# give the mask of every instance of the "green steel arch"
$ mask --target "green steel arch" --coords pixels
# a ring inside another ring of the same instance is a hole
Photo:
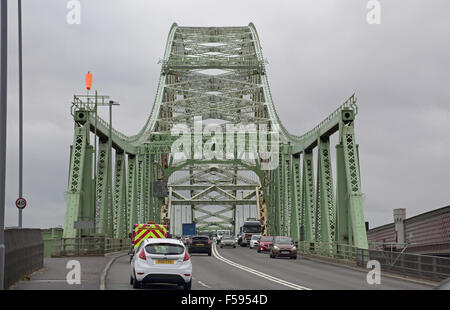
[[[201,231],[236,227],[238,206],[247,206],[264,225],[265,234],[292,236],[295,240],[330,247],[337,244],[368,248],[363,211],[358,150],[355,138],[354,121],[358,113],[354,94],[313,129],[300,136],[288,132],[277,115],[270,89],[260,42],[254,25],[239,27],[181,27],[174,23],[170,28],[154,103],[146,123],[136,135],[128,136],[110,127],[109,122],[100,118],[97,113],[99,106],[111,106],[110,97],[94,95],[74,96],[71,112],[74,117],[74,140],[71,150],[64,238],[80,238],[92,236],[104,236],[117,239],[126,238],[133,224],[148,221],[152,221],[175,225],[177,205],[188,211],[190,220],[197,222]],[[161,199],[153,192],[157,180],[167,182],[168,196]],[[338,134],[335,161],[330,157],[330,136]],[[177,158],[172,149],[174,145],[187,156]],[[332,162],[335,162],[337,175],[333,176]],[[267,161],[277,164],[267,169]],[[237,132],[228,135],[233,125]],[[91,224],[80,229],[80,223]]]

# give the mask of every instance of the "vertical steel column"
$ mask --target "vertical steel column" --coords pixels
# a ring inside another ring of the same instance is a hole
[[[279,158],[279,164],[277,170],[276,168],[277,173],[276,196],[276,202],[275,207],[276,205],[275,222],[274,229],[277,235],[281,234],[282,230],[282,219],[283,221],[282,215],[283,209],[284,187],[283,189],[284,181],[284,156],[280,151]]]
[[[195,179],[194,181],[193,175],[194,171],[193,170],[193,166],[190,166],[189,169],[190,181],[190,185],[194,185],[195,183]],[[191,218],[191,223],[194,223],[195,221],[195,205],[190,205],[191,209],[190,208]],[[195,191],[191,190],[190,193],[190,198],[191,198],[195,195]],[[235,212],[233,215],[233,218],[235,218]],[[193,150],[191,150],[192,153],[190,154],[193,154]]]
[[[127,191],[127,202],[128,226],[128,232],[132,232],[133,226],[135,224],[137,224],[138,219],[138,215],[137,210],[138,212],[137,188],[137,160],[135,155],[128,155],[128,168]]]
[[[95,190],[94,181],[92,172],[94,163],[93,162],[93,156],[94,150],[92,145],[88,143],[86,147],[84,165],[83,181],[82,188],[82,201],[79,220],[95,223],[95,200],[94,196]],[[95,233],[95,229],[81,229],[81,236],[91,236]],[[89,130],[87,127],[87,135],[89,135]]]
[[[111,170],[110,164],[111,150],[109,147],[109,142],[106,140],[100,140],[98,148],[97,169],[97,179],[96,200],[96,204],[99,209],[99,218],[97,222],[97,227],[96,229],[97,233],[103,236],[110,236],[111,234],[109,222],[109,213],[110,203],[109,188],[111,181]]]
[[[334,196],[332,172],[330,156],[330,145],[329,136],[323,139],[319,138],[318,141],[318,162],[317,201],[317,213],[321,215],[316,221],[316,225],[320,225],[316,229],[316,240],[323,242],[329,245],[334,241],[335,215]]]
[[[304,189],[302,194],[303,196],[303,205],[302,207],[304,212],[302,222],[303,223],[304,241],[308,241],[310,242],[314,241],[314,220],[315,215],[314,211],[315,203],[314,180],[313,163],[313,155],[312,151],[305,151],[303,157],[303,187]]]
[[[143,222],[149,221],[150,203],[149,195],[150,179],[149,154],[147,153],[143,155],[143,184],[142,182],[143,188]]]
[[[351,236],[349,228],[349,209],[348,211],[349,202],[347,194],[348,193],[347,186],[345,167],[344,153],[342,144],[338,144],[336,147],[337,180],[336,184],[337,188],[336,211],[336,234],[335,239],[337,244],[352,244]]]
[[[156,181],[155,170],[155,163],[154,165],[155,155],[153,154],[147,154],[146,159],[147,178],[147,182],[146,189],[147,189],[146,196],[146,221],[155,221],[155,198],[153,195],[153,186],[155,179]]]
[[[126,191],[126,162],[124,153],[120,153],[116,152],[116,163],[115,167],[114,188],[113,194],[114,202],[114,234],[115,238],[120,239],[126,237],[127,225],[128,220],[127,219]]]
[[[145,168],[144,170],[145,163],[144,159],[142,155],[138,156],[137,178],[137,195],[138,215],[138,219],[139,223],[143,223],[144,221],[145,215],[144,211],[145,207],[144,190],[144,182]]]
[[[290,220],[291,224],[291,228],[290,235],[295,241],[300,241],[300,222],[299,222],[301,207],[301,185],[300,162],[300,157],[292,156],[292,163],[291,167],[292,171],[291,175],[292,175],[291,189],[292,195],[291,218]]]
[[[365,221],[363,211],[362,197],[358,153],[355,141],[354,128],[352,120],[351,122],[343,122],[340,133],[341,137],[341,142],[343,146],[344,159],[345,163],[345,173],[347,185],[347,189],[349,196],[349,217],[351,222],[351,226],[353,238],[353,245],[359,248],[366,249],[368,248],[368,242],[365,227]]]
[[[291,192],[292,188],[291,170],[292,160],[291,161],[292,155],[286,155],[284,162],[285,166],[283,170],[285,175],[284,180],[284,193],[283,214],[284,212],[283,219],[283,235],[288,236],[290,235],[290,223],[292,204],[291,198],[293,193]]]
[[[79,220],[83,213],[82,209],[87,199],[91,200],[84,191],[86,186],[85,179],[91,176],[87,173],[91,171],[86,169],[86,158],[90,159],[88,155],[92,156],[92,152],[88,152],[87,149],[89,142],[89,123],[82,125],[75,123],[74,138],[74,142],[72,146],[69,175],[69,181],[67,195],[67,204],[64,227],[63,238],[73,238],[77,237],[77,232],[74,227],[74,222]]]

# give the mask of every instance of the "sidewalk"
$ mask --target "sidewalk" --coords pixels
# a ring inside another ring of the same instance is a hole
[[[13,285],[8,289],[15,290],[98,290],[100,285],[100,278],[103,271],[108,262],[112,259],[110,256],[95,256],[91,257],[75,257],[53,258],[44,258],[44,268],[34,273],[27,279],[21,280]],[[79,261],[81,270],[81,284],[69,284],[66,279],[67,275],[73,268],[66,268],[67,263],[72,260]]]

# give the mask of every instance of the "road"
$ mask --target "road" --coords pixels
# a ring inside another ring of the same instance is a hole
[[[400,289],[405,290],[417,290],[430,289],[431,287],[426,285],[381,275],[381,285],[369,285],[366,281],[366,272],[305,259],[271,259],[268,254],[258,253],[254,250],[247,247],[243,248],[238,246],[237,248],[213,248],[213,255],[209,256],[202,254],[192,254],[193,274],[192,290],[291,290],[295,289],[330,290],[357,290],[366,289],[371,290],[375,289],[392,290]],[[111,267],[106,278],[106,289],[113,290],[118,289],[122,290],[133,289],[129,283],[130,271],[129,256],[124,256],[117,259]],[[143,289],[183,289],[173,285],[150,285]]]

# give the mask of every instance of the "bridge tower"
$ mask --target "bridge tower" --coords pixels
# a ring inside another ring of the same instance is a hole
[[[127,238],[133,224],[149,220],[169,224],[173,233],[179,230],[182,222],[196,222],[199,230],[238,229],[245,217],[255,217],[262,221],[266,235],[290,235],[296,240],[329,250],[335,249],[337,244],[368,248],[364,222],[358,150],[355,138],[356,100],[354,94],[314,128],[301,136],[291,134],[283,126],[276,112],[270,89],[262,51],[255,27],[251,24],[240,27],[183,27],[173,24],[169,33],[155,98],[150,114],[144,126],[136,135],[128,136],[110,127],[108,122],[97,116],[98,106],[111,104],[108,96],[75,96],[71,111],[74,118],[74,139],[71,151],[64,238],[74,238],[98,236],[118,239]],[[167,185],[167,194],[162,197],[155,191],[157,183]],[[332,146],[329,139],[334,134],[338,134],[338,145]],[[335,147],[336,158],[333,162],[331,147]],[[332,172],[332,162],[336,167],[336,177]]]

